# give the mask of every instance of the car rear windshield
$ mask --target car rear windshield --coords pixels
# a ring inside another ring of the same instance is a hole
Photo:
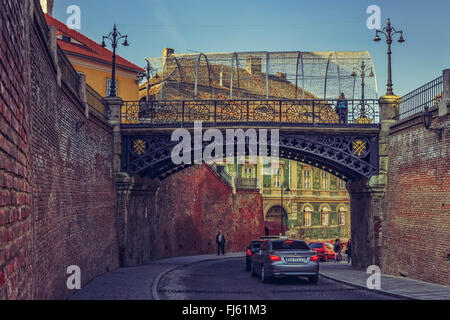
[[[252,248],[260,248],[260,247],[262,243],[263,242],[259,242],[259,241],[257,242],[252,242],[250,246]]]
[[[301,250],[308,250],[310,249],[306,242],[302,241],[296,241],[289,240],[285,241],[273,241],[272,244],[272,249],[277,250],[277,249],[290,250],[300,249]]]
[[[308,246],[311,248],[322,248],[323,244],[321,243],[312,243]]]

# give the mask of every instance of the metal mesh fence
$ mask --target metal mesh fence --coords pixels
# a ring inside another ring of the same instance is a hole
[[[373,69],[373,77],[366,74],[365,83],[365,99],[378,99],[375,70],[371,56],[367,51],[355,52],[307,52],[296,51],[292,52],[251,52],[171,54],[166,57],[158,58],[149,58],[154,68],[158,70],[158,80],[152,92],[157,92],[157,100],[188,99],[333,99],[338,97],[342,91],[348,99],[360,99],[362,91],[360,73],[352,75],[355,69],[360,67],[363,60],[368,69]]]

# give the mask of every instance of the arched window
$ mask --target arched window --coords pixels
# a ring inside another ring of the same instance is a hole
[[[338,221],[339,225],[345,225],[346,223],[346,216],[347,210],[346,208],[342,206],[343,207],[339,207],[338,212]]]
[[[329,225],[329,221],[330,211],[328,207],[323,207],[321,211],[321,223],[323,226],[327,226]]]
[[[312,209],[309,207],[305,207],[304,210],[304,226],[311,226],[312,224]]]

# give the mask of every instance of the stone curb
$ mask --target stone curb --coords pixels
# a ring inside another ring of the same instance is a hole
[[[421,300],[419,299],[408,295],[395,293],[389,291],[383,290],[376,290],[370,289],[365,286],[348,281],[336,278],[328,275],[324,275],[319,271],[320,276],[334,281],[354,287],[359,289],[363,289],[369,292],[374,292],[379,293],[397,298],[411,300]]]
[[[162,277],[171,272],[175,270],[186,266],[191,265],[198,263],[210,261],[216,261],[218,260],[213,258],[209,257],[207,258],[202,259],[195,261],[186,263],[170,267],[165,270],[159,274],[158,275],[153,281],[152,286],[151,293],[153,300],[161,300],[157,291],[157,289],[159,282],[162,278]],[[221,260],[238,258],[242,258],[238,256],[232,256],[230,257],[225,257],[219,260]]]

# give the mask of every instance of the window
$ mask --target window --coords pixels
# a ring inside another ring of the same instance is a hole
[[[248,178],[253,178],[253,168],[251,167],[245,167],[244,172],[245,177]]]
[[[280,178],[281,176],[280,169],[274,169],[274,181],[273,186],[276,187],[280,187]]]
[[[322,189],[327,190],[328,188],[329,183],[328,182],[328,173],[323,171],[322,174]]]
[[[311,170],[305,170],[304,173],[304,188],[307,189],[311,189]]]
[[[341,180],[339,180],[339,188],[341,189],[345,189],[346,183],[345,185],[345,181]]]
[[[344,207],[340,207],[338,213],[338,221],[339,225],[345,225],[346,209]]]
[[[327,208],[323,208],[321,213],[321,217],[322,225],[324,226],[328,226],[329,224],[329,209]]]
[[[110,94],[110,90],[112,79],[108,78],[107,77],[106,86],[106,96],[109,96]],[[116,88],[116,95],[118,92],[118,80],[115,80]]]
[[[308,246],[310,246],[310,248],[322,249],[323,245],[322,243],[312,243]]]
[[[272,242],[272,249],[275,250],[296,250],[294,249],[301,250],[308,250],[310,249],[306,242],[302,241],[291,240],[281,241],[277,240]]]
[[[311,226],[312,224],[312,212],[310,208],[306,208],[304,212],[304,225],[307,226]]]
[[[71,42],[71,38],[68,36],[62,35],[62,40],[66,42]]]

